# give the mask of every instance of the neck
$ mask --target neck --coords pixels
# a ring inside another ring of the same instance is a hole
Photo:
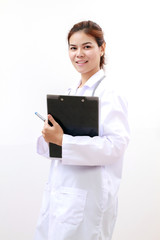
[[[81,82],[79,88],[82,87],[83,87],[83,85],[87,82],[90,77],[88,76],[82,76],[81,74]]]
[[[100,70],[100,69],[95,70],[97,71],[92,72],[88,72],[83,74],[82,72],[81,77],[81,83],[79,87],[79,88],[82,87],[83,87],[83,85],[87,82],[89,78],[93,76],[94,74]]]

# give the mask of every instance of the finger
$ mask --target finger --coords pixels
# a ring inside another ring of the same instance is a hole
[[[48,120],[54,125],[57,123],[52,116],[52,115],[49,114],[48,116]]]
[[[49,126],[48,121],[48,119],[44,121],[44,125],[43,129]]]

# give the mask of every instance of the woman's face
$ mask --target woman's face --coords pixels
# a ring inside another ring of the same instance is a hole
[[[69,56],[72,63],[76,70],[80,73],[81,73],[82,77],[84,76],[88,79],[100,69],[100,57],[103,55],[104,51],[104,47],[99,47],[95,39],[90,35],[85,34],[83,31],[78,31],[71,36],[69,40]]]

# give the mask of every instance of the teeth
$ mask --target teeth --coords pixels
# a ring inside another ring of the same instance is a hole
[[[78,64],[82,64],[88,62],[86,61],[77,61]]]

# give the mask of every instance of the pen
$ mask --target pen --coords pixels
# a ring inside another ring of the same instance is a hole
[[[41,120],[46,121],[46,119],[37,112],[35,112],[35,113]]]

